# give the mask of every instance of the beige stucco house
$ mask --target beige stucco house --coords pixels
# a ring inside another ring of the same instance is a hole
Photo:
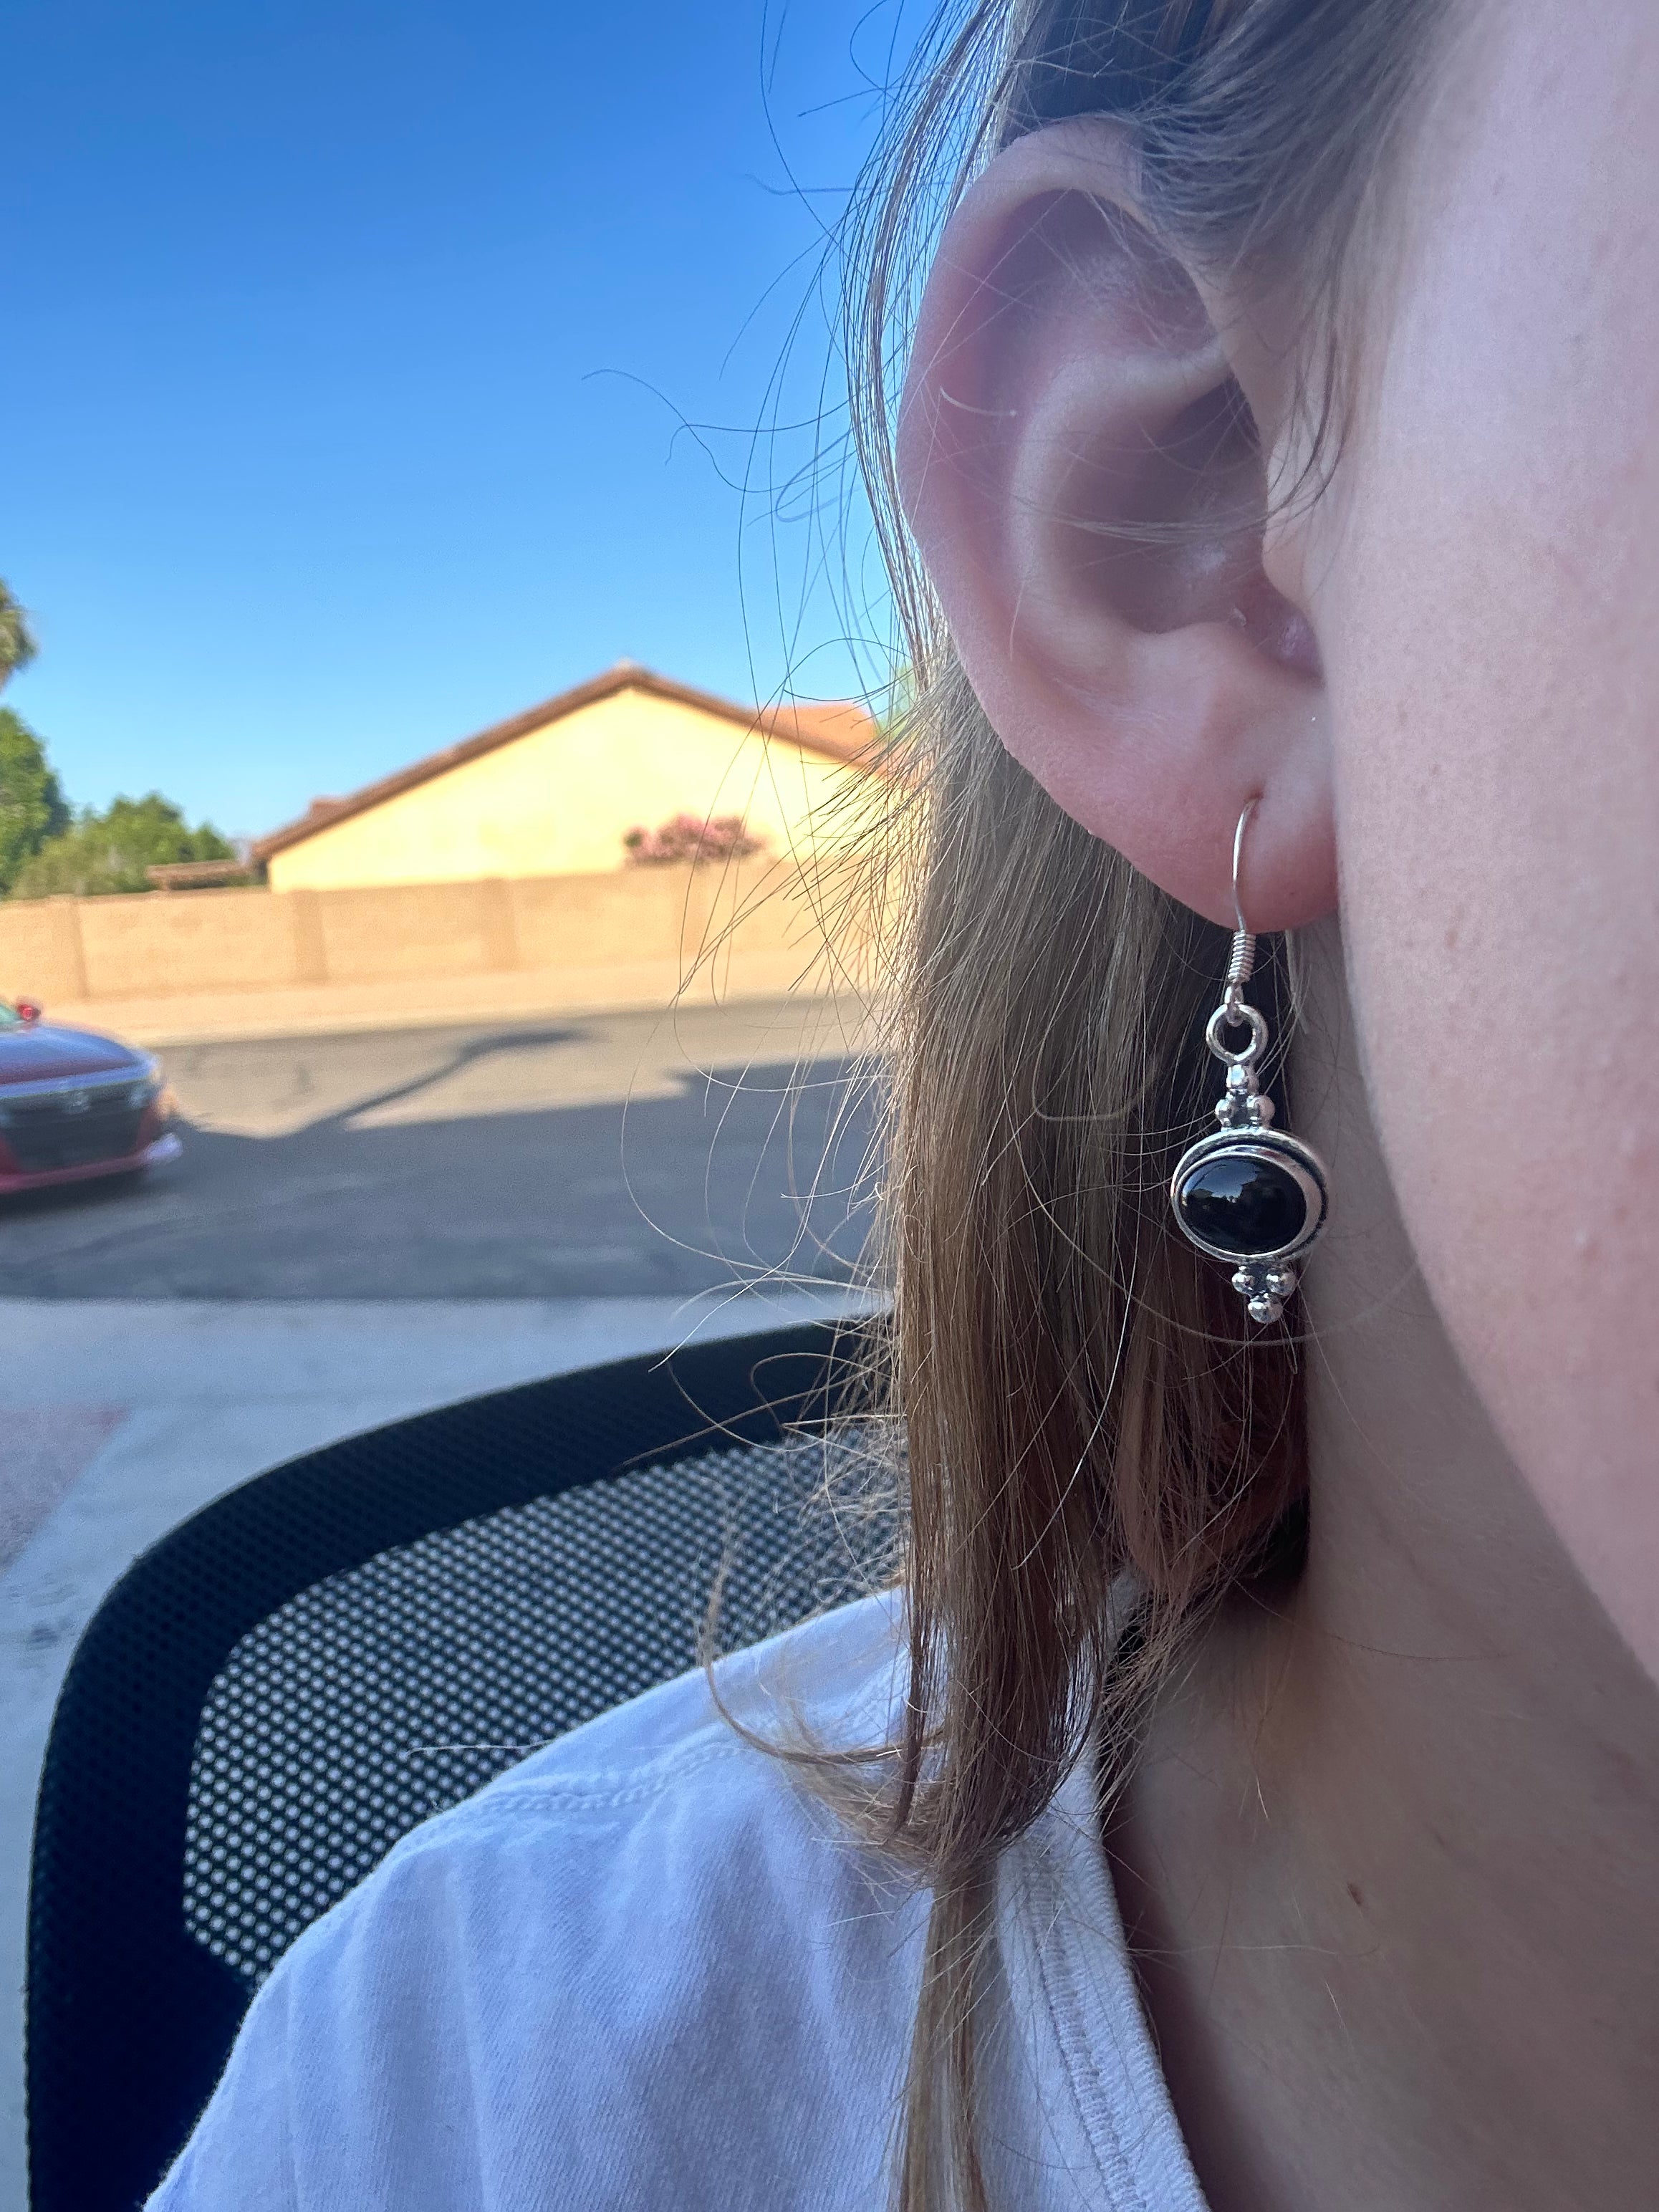
[[[821,851],[841,836],[849,781],[860,777],[876,731],[866,709],[853,704],[763,709],[739,706],[624,662],[589,682],[345,797],[314,800],[304,817],[267,836],[253,848],[276,890],[591,873],[626,866],[625,835],[635,826],[652,830],[683,812],[701,821],[735,815],[775,857]]]

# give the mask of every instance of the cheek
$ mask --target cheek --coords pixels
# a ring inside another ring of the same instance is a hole
[[[1375,412],[1355,441],[1320,610],[1335,738],[1345,933],[1375,1109],[1404,1215],[1440,1310],[1501,1432],[1581,1569],[1650,1671],[1659,1675],[1659,248],[1641,210],[1659,204],[1659,70],[1638,55],[1625,76],[1652,91],[1648,125],[1602,149],[1542,143],[1561,120],[1491,102],[1492,149],[1472,146],[1432,252],[1410,271]],[[1510,175],[1501,152],[1530,145],[1528,180]]]

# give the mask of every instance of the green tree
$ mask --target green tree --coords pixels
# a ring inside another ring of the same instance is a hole
[[[0,579],[0,688],[17,671],[35,659],[37,648],[25,611]]]
[[[44,846],[69,829],[72,818],[57,778],[34,732],[10,709],[0,708],[0,897],[10,892],[21,871]]]
[[[63,894],[85,896],[149,890],[146,871],[149,866],[199,860],[234,859],[233,848],[210,824],[190,829],[178,807],[155,792],[139,800],[118,797],[103,813],[83,809],[63,831],[45,842],[19,871],[13,887],[14,896],[36,897]]]

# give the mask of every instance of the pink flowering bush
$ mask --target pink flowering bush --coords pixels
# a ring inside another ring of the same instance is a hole
[[[623,840],[631,865],[654,866],[733,860],[747,857],[763,850],[763,841],[748,831],[740,816],[720,816],[704,821],[683,811],[653,830],[638,825],[627,830]]]

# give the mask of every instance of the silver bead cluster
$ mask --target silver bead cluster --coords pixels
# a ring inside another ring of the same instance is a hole
[[[1254,1059],[1228,1064],[1224,1095],[1214,1109],[1215,1120],[1225,1128],[1269,1127],[1276,1116],[1273,1100],[1260,1089]]]
[[[1261,1325],[1277,1322],[1282,1316],[1284,1301],[1295,1291],[1298,1279],[1296,1268],[1288,1263],[1246,1262],[1231,1276],[1232,1286],[1245,1299],[1249,1319]]]

